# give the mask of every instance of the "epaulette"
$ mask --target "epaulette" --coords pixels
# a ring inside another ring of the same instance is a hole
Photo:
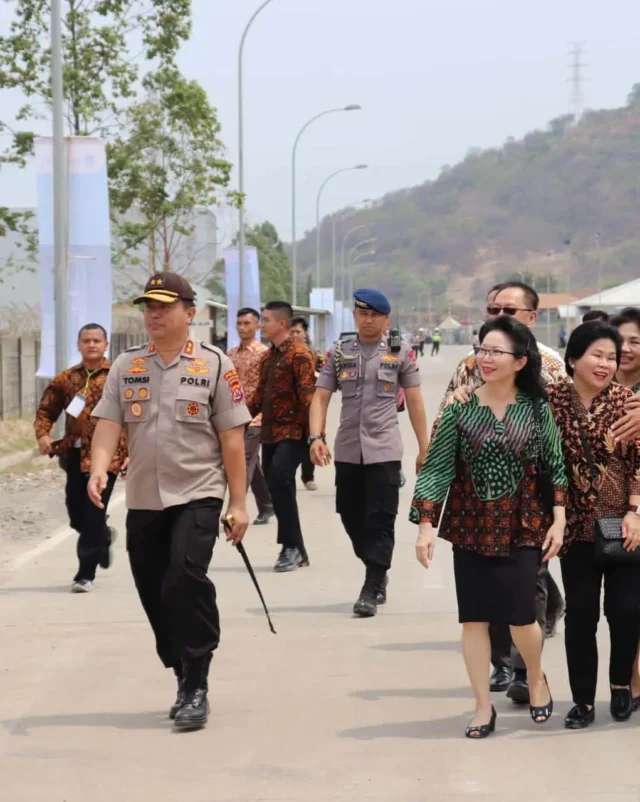
[[[220,355],[224,353],[222,350],[215,346],[209,343],[203,342],[205,341],[200,341],[200,345],[204,348]]]
[[[136,345],[126,349],[125,353],[133,352],[147,348],[149,346],[149,342],[137,345]]]

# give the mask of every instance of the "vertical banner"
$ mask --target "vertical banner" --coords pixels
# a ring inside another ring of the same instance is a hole
[[[239,304],[239,250],[234,248],[223,251],[223,257],[225,264],[225,278],[227,301],[227,349],[239,345],[239,338],[236,331],[235,325]],[[253,308],[261,312],[260,293],[259,262],[256,247],[245,247],[244,297],[244,306]]]
[[[334,288],[315,288],[311,290],[310,299],[310,308],[320,310],[326,310],[330,314],[324,317],[324,325],[320,324],[316,316],[311,316],[310,325],[312,341],[316,347],[325,352],[333,342],[332,336],[334,331],[333,313],[334,309]]]
[[[98,138],[84,137],[66,138],[67,172],[67,276],[68,288],[67,311],[67,361],[69,366],[81,360],[77,348],[77,337],[79,329],[88,322],[102,325],[110,337],[112,309],[112,286],[110,240],[110,223],[105,143]],[[37,376],[50,378],[56,374],[55,353],[54,244],[53,199],[53,142],[51,138],[36,138],[35,145],[37,175],[39,258],[41,289],[41,355]]]

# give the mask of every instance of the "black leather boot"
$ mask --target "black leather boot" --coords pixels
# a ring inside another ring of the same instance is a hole
[[[207,655],[206,657],[185,663],[183,677],[185,698],[182,706],[177,712],[175,719],[176,728],[186,730],[199,729],[205,726],[208,720],[210,709],[207,696],[208,690],[208,674],[212,655]]]
[[[382,583],[386,574],[385,569],[375,566],[367,566],[365,582],[363,586],[358,599],[354,605],[353,611],[356,616],[363,617],[374,617],[377,613],[377,608],[378,604],[377,599],[378,590]]]
[[[184,704],[185,700],[184,682],[182,676],[182,670],[174,666],[174,672],[177,679],[178,690],[176,699],[169,712],[169,717],[172,721],[175,719],[178,712]]]

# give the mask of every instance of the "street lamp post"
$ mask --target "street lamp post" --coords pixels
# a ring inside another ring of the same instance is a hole
[[[248,21],[241,38],[238,57],[238,150],[239,222],[238,250],[239,258],[239,308],[244,307],[245,285],[245,208],[244,185],[244,128],[243,105],[243,60],[244,46],[247,35],[255,19],[260,13],[273,0],[265,0],[257,9]]]
[[[347,260],[347,268],[351,267],[351,265],[357,263],[361,258],[375,254],[375,249],[371,249],[363,252],[357,255],[353,258],[354,255],[362,246],[372,244],[377,242],[377,237],[372,237],[360,241],[349,250]],[[353,281],[351,281],[351,290],[349,293],[349,298],[353,293]]]
[[[335,214],[332,218],[332,286],[335,295],[336,291],[337,264],[336,257],[336,220],[339,219],[341,221],[347,218],[344,214],[340,219]],[[352,208],[359,205],[370,203],[372,200],[367,198],[360,201],[355,201],[348,204],[345,208]]]
[[[323,190],[330,181],[337,176],[343,173],[355,170],[367,169],[368,165],[364,164],[359,164],[352,167],[344,168],[336,171],[327,177],[319,189],[316,202],[316,287],[320,288],[320,203]]]
[[[62,23],[61,0],[51,0],[51,69],[53,128],[53,181],[54,203],[54,292],[55,318],[55,367],[57,374],[68,368],[67,337],[68,282],[67,267],[66,161],[64,133],[63,60],[62,47]],[[61,438],[63,424],[61,419],[57,425],[57,433]]]
[[[296,163],[297,147],[302,136],[309,127],[317,120],[326,115],[339,112],[361,110],[361,106],[356,104],[351,104],[344,107],[327,110],[316,115],[309,120],[300,130],[295,140],[292,153],[292,305],[297,305],[297,245],[296,222]]]
[[[343,238],[341,252],[341,299],[344,304],[345,298],[345,292],[346,288],[345,283],[345,252],[346,242],[353,233],[370,227],[370,223],[359,225],[351,229]]]

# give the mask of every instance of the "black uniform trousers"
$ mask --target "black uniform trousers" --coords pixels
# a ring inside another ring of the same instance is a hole
[[[640,632],[640,563],[631,561],[599,561],[595,559],[594,543],[576,542],[570,546],[566,554],[560,561],[566,597],[565,640],[569,677],[573,699],[576,704],[594,705],[598,670],[598,653],[596,636],[600,614],[601,590],[604,581],[604,611],[610,630],[610,651],[609,680],[612,685],[626,686],[630,683]]]
[[[401,463],[397,461],[369,464],[354,464],[336,461],[336,511],[340,516],[344,527],[351,540],[355,554],[367,566],[388,570],[391,566],[395,537],[395,522],[398,512]]]
[[[218,647],[220,636],[220,626],[215,587],[207,575],[215,543],[219,533],[223,500],[214,498],[206,498],[159,510],[129,510],[127,517],[127,546],[131,568],[140,599],[155,635],[157,652],[164,665],[180,671],[184,664],[205,658]]]
[[[100,509],[91,502],[87,493],[89,474],[81,472],[81,448],[73,448],[61,462],[66,472],[65,500],[71,528],[78,532],[77,552],[79,567],[74,581],[84,579],[93,581],[100,561],[108,551],[111,543],[111,534],[106,523],[108,504],[117,478],[117,474],[109,473],[107,486],[102,495],[104,509]]]
[[[263,443],[262,450],[262,463],[278,525],[278,534],[277,541],[284,549],[297,548],[304,557],[306,553],[300,522],[296,494],[296,473],[308,448],[306,441],[291,439],[269,444]]]
[[[301,465],[301,477],[302,481],[305,485],[310,482],[313,482],[315,478],[315,465],[312,463],[310,455],[310,449],[306,448],[304,453]]]

